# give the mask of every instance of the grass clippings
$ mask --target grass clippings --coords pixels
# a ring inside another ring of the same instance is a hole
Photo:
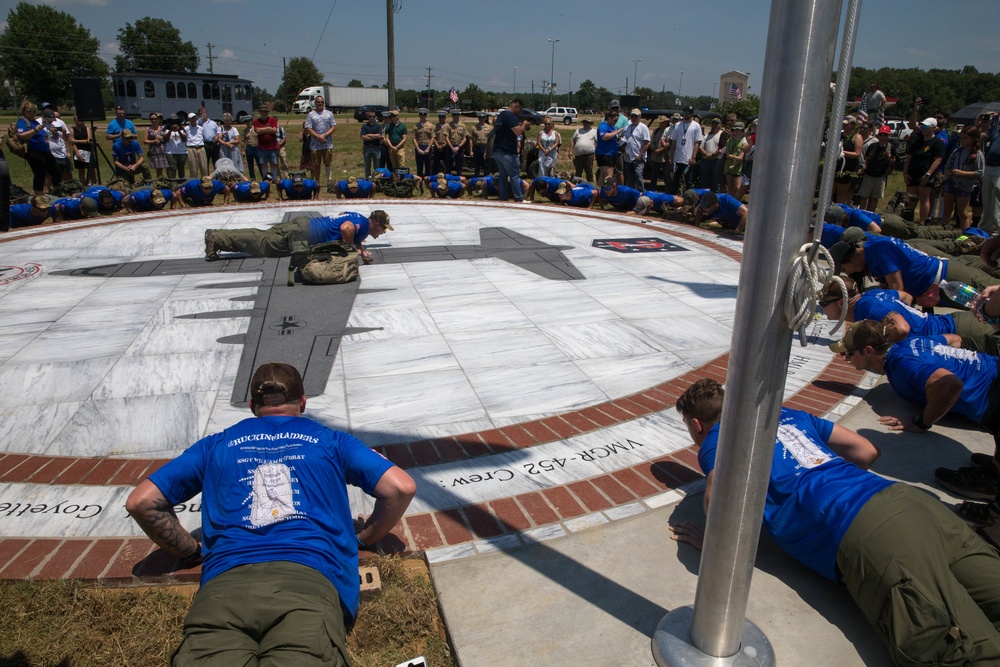
[[[110,587],[73,581],[0,582],[0,667],[68,667],[149,666],[166,665],[181,638],[183,619],[189,607],[194,586],[156,586],[133,588]],[[422,560],[375,556],[364,564],[379,568],[382,584],[382,593],[362,601],[356,626],[348,638],[348,647],[356,667],[390,667],[423,654],[432,667],[454,667],[442,621],[439,616],[436,595]]]

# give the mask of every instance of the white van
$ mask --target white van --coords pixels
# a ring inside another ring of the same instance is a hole
[[[561,121],[566,125],[570,125],[578,118],[578,114],[576,108],[568,107],[551,107],[542,114],[551,117],[555,123]]]

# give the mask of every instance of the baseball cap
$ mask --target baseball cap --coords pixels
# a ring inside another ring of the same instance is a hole
[[[745,130],[745,126],[743,122],[735,122],[732,129],[737,130]]]
[[[359,183],[358,182],[358,178],[354,176],[352,176],[347,179],[347,184],[348,188],[354,187],[358,187]]]
[[[639,197],[635,207],[634,212],[640,215],[645,214],[652,205],[652,201],[650,197],[644,195]]]
[[[711,124],[721,124],[721,122],[722,122],[720,118],[714,118],[711,120]]]
[[[188,120],[189,119],[196,118],[197,116],[195,113],[191,112],[187,115]]]
[[[682,115],[676,112],[671,115],[671,120],[682,120]]]
[[[698,204],[700,196],[696,190],[692,189],[687,189],[683,194],[683,199],[686,204],[693,206]]]
[[[580,121],[584,124],[591,124],[594,122],[590,119],[588,118],[584,118]]]
[[[637,108],[633,108],[630,113],[630,116],[641,116],[641,110]]]
[[[373,220],[380,221],[386,230],[395,230],[390,223],[390,218],[386,211],[379,209],[372,211],[369,217]]]
[[[877,134],[880,134],[878,135],[887,134],[885,135],[891,134],[892,130],[890,126],[886,125],[883,125],[878,129]]]
[[[849,123],[853,123],[857,122],[855,116],[851,115],[846,115],[842,121],[844,124]]]
[[[481,111],[477,113],[477,118],[486,118],[488,117],[488,113],[484,111]]]
[[[458,109],[452,109],[451,114],[455,116],[459,116],[461,115],[461,111]]]
[[[165,204],[166,200],[161,190],[154,188],[150,195],[150,200],[155,206],[159,207]]]
[[[98,205],[96,201],[88,197],[83,197],[80,201],[80,210],[84,217],[91,217],[98,214]]]
[[[694,107],[690,105],[684,109],[684,113],[687,114],[693,114],[694,112]]]
[[[211,189],[213,186],[213,180],[211,176],[203,176],[200,180],[200,184],[201,188],[206,189]]]
[[[568,183],[564,182],[557,187],[556,192],[557,195],[562,195],[569,191],[570,187]]]
[[[844,353],[849,355],[868,346],[877,348],[884,347],[887,343],[885,332],[885,326],[880,322],[873,320],[862,320],[852,324],[841,340],[830,345],[829,349],[837,354]]]
[[[398,111],[397,110],[393,110],[390,112],[390,116],[398,117],[400,115]]]
[[[620,108],[620,101],[616,99],[613,99],[610,104],[608,108]]]
[[[697,205],[703,210],[719,202],[716,194],[712,192],[708,192],[703,195],[699,204]]]
[[[839,224],[840,222],[846,214],[840,206],[834,205],[829,207],[824,216],[824,221],[833,224]]]
[[[262,190],[259,182],[254,181],[249,184],[249,190],[251,194],[260,194]]]
[[[50,205],[50,201],[46,196],[42,195],[36,195],[31,198],[30,203],[32,207],[38,208],[42,208],[47,209]]]
[[[55,112],[51,107],[47,107],[42,110],[42,114],[41,114],[43,118],[55,118]]]
[[[922,126],[932,128],[937,128],[937,120],[933,117],[928,117],[923,120],[920,124]]]
[[[614,177],[610,176],[609,176],[604,179],[603,184],[606,187],[614,185],[615,183]]]
[[[135,137],[135,134],[130,130],[126,128],[122,130],[121,134],[121,138],[124,139],[131,139]]]
[[[304,388],[301,376],[297,370],[292,366],[282,363],[271,362],[264,364],[257,369],[251,381],[251,398],[256,406],[271,406],[298,401],[304,394]]]
[[[835,273],[841,273],[842,264],[850,260],[858,246],[859,242],[864,240],[865,236],[864,231],[856,227],[851,227],[845,230],[839,241],[829,248],[829,253],[834,262],[834,269]]]

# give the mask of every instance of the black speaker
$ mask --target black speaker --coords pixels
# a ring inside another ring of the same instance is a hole
[[[78,77],[71,79],[76,114],[81,121],[104,121],[106,118],[101,87],[101,79],[93,77],[85,78]]]

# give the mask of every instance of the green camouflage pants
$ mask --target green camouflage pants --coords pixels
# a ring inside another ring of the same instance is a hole
[[[282,257],[291,255],[293,251],[305,250],[308,246],[309,240],[310,218],[304,214],[266,229],[211,229],[217,251],[223,251],[243,253],[256,257]]]

